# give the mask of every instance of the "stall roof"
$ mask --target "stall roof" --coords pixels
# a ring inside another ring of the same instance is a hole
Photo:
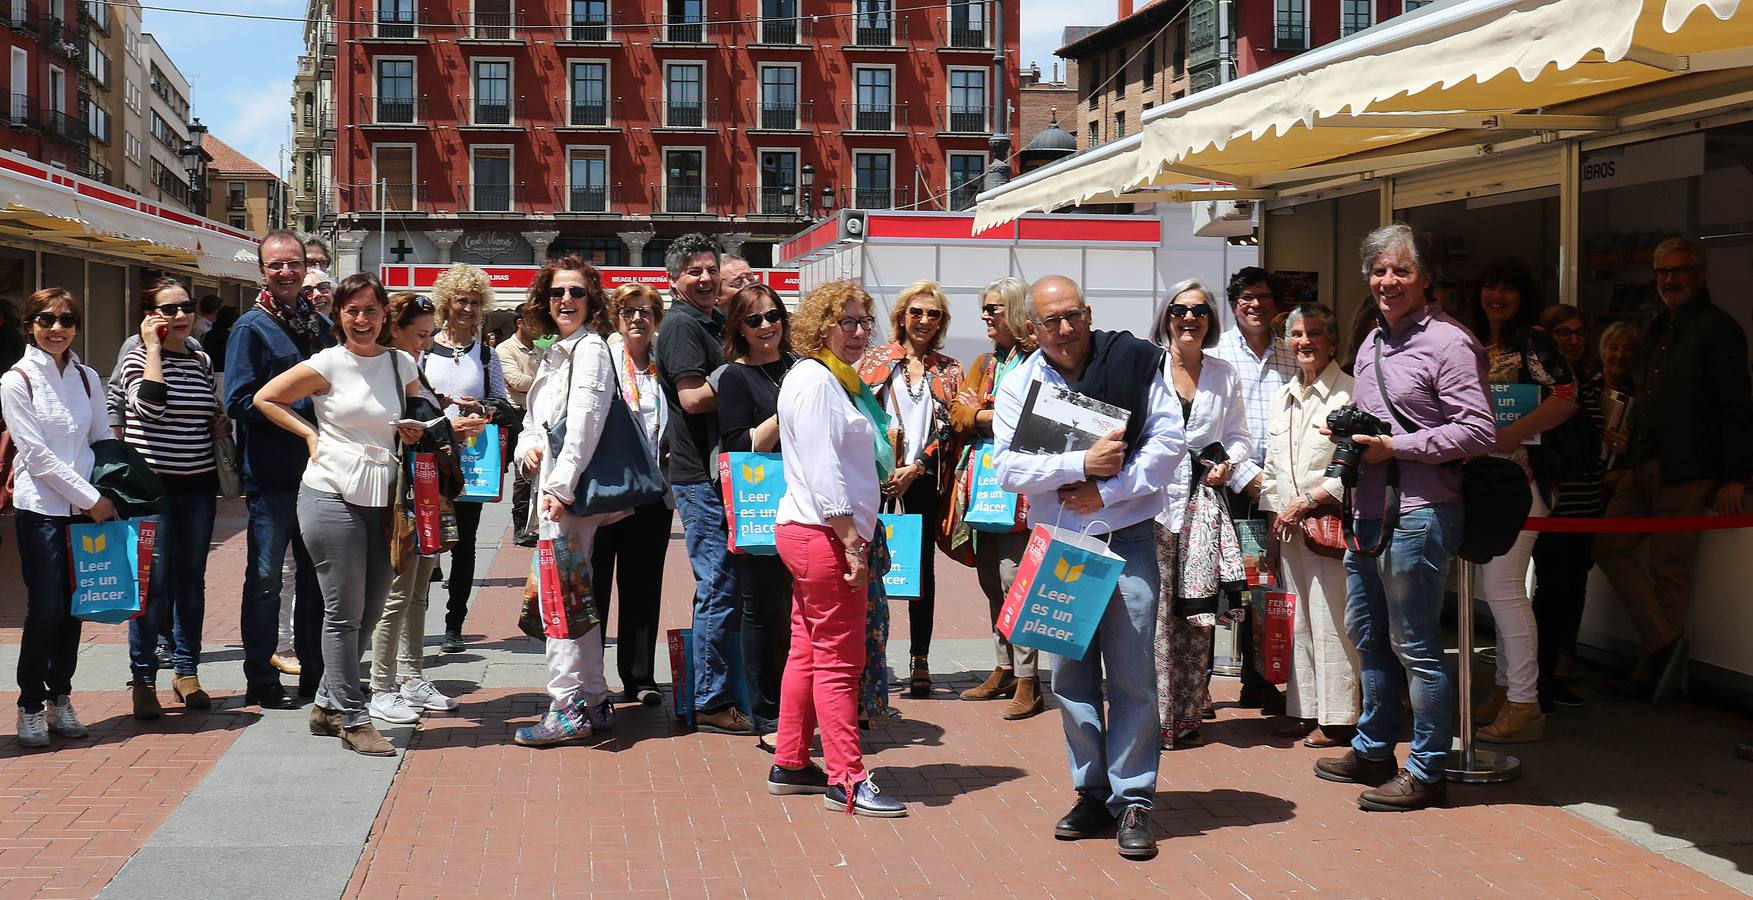
[[[1509,143],[1614,131],[1625,126],[1626,107],[1603,98],[1672,80],[1676,91],[1702,74],[1753,66],[1753,0],[1472,0],[1388,22],[1244,78],[1152,110],[1139,133],[1058,162],[979,196],[974,228],[984,229],[1033,211],[1089,202],[1184,200],[1224,196],[1267,200],[1285,186],[1413,168],[1502,152]],[[1217,194],[1168,188],[1202,181],[1231,187]]]

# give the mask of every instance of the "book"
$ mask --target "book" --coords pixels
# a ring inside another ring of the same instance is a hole
[[[1037,381],[1030,384],[1011,445],[1014,452],[1053,454],[1087,450],[1112,431],[1125,429],[1129,415],[1125,409],[1076,392],[1064,386],[1050,385]]]
[[[1629,430],[1631,413],[1635,397],[1623,392],[1609,389],[1601,391],[1600,400],[1604,430],[1608,432],[1624,432]],[[1602,456],[1608,467],[1612,468],[1616,455],[1603,443]]]

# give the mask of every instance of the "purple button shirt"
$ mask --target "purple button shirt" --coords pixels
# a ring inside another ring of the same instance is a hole
[[[1392,426],[1394,453],[1400,468],[1400,508],[1402,512],[1460,500],[1460,473],[1448,463],[1488,454],[1496,444],[1495,420],[1485,384],[1487,365],[1483,348],[1468,330],[1433,303],[1405,316],[1396,330],[1383,336],[1381,369],[1385,371],[1387,392],[1402,415],[1419,427],[1409,435],[1383,403],[1378,384],[1375,341],[1384,324],[1380,318],[1360,347],[1355,367],[1354,403]],[[1387,463],[1362,466],[1354,507],[1362,518],[1378,518],[1383,514]]]

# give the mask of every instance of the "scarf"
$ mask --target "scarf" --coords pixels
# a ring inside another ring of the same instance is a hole
[[[864,383],[855,370],[827,349],[821,349],[813,357],[821,362],[835,377],[858,409],[873,426],[877,473],[879,482],[886,482],[895,467],[894,452],[888,441],[889,416],[868,385]]]
[[[296,295],[289,309],[264,289],[258,295],[257,306],[287,330],[306,358],[323,347],[323,325],[314,307],[306,298]]]
[[[1082,373],[1069,386],[1077,392],[1129,411],[1125,434],[1126,460],[1130,461],[1140,448],[1143,426],[1149,410],[1149,392],[1151,384],[1159,378],[1164,352],[1163,348],[1135,337],[1130,332],[1092,331],[1091,351]]]

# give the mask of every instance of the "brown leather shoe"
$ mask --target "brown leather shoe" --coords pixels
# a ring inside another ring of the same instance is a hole
[[[342,744],[350,750],[363,755],[385,757],[396,755],[395,748],[375,727],[370,721],[358,726],[343,727],[340,736]]]
[[[995,668],[983,683],[978,686],[961,692],[959,696],[962,700],[979,701],[1008,698],[1015,694],[1017,680],[1011,667],[995,667]]]
[[[1004,709],[1002,717],[1007,720],[1017,720],[1029,718],[1039,714],[1045,710],[1044,699],[1040,692],[1038,677],[1016,678],[1014,699]]]
[[[1312,718],[1294,718],[1285,725],[1273,729],[1272,734],[1277,737],[1292,738],[1302,738],[1315,732],[1318,724],[1317,720]]]
[[[1329,726],[1323,725],[1310,732],[1303,740],[1304,746],[1319,749],[1326,749],[1341,746],[1348,746],[1356,733],[1355,727],[1336,725]]]
[[[131,682],[133,717],[139,720],[155,720],[162,717],[162,705],[156,693],[155,685],[136,682]]]
[[[202,687],[196,675],[179,676],[173,678],[173,694],[187,709],[196,710],[209,710],[212,705],[210,697]]]
[[[311,734],[319,736],[339,736],[342,732],[342,721],[339,713],[333,712],[313,703],[309,715],[309,729]]]
[[[1390,781],[1380,787],[1361,793],[1357,801],[1360,808],[1369,811],[1403,812],[1446,805],[1446,781],[1425,782],[1413,776],[1406,769],[1400,769]]]
[[[1536,742],[1542,740],[1547,717],[1542,713],[1538,703],[1520,703],[1507,700],[1493,721],[1475,730],[1475,739],[1483,742],[1504,744]]]
[[[1393,778],[1398,766],[1393,758],[1379,761],[1362,758],[1352,749],[1342,756],[1317,760],[1314,767],[1316,775],[1324,780],[1343,783],[1357,783],[1375,786],[1383,784]]]
[[[749,721],[745,715],[734,705],[711,713],[697,713],[695,719],[695,729],[702,732],[735,735],[747,735],[753,733]]]

